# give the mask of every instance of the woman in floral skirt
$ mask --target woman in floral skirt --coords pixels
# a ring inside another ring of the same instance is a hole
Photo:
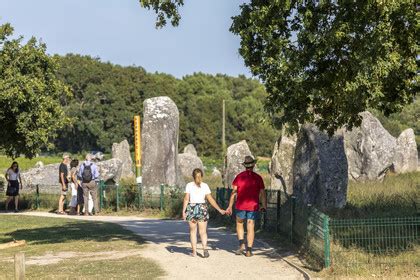
[[[189,222],[190,232],[190,239],[192,248],[192,252],[190,255],[194,257],[197,255],[197,227],[199,232],[203,248],[203,257],[208,259],[209,255],[207,248],[207,224],[209,217],[206,199],[217,211],[223,215],[225,214],[225,210],[222,210],[212,196],[209,186],[206,183],[202,182],[203,172],[200,168],[194,169],[192,174],[194,181],[187,184],[186,187],[182,213],[183,215],[183,219]]]

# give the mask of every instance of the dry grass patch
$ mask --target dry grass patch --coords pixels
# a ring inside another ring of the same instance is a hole
[[[163,275],[163,270],[154,262],[141,257],[141,251],[144,245],[144,240],[140,237],[116,224],[100,222],[84,221],[56,218],[35,217],[16,215],[1,216],[0,225],[0,243],[16,240],[26,240],[28,246],[8,249],[0,251],[0,275],[6,279],[13,279],[13,264],[10,260],[16,252],[24,252],[28,261],[27,272],[27,279],[96,279],[101,278],[108,279],[112,278],[127,279],[153,279]]]

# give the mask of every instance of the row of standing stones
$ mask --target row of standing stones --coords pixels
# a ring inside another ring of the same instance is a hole
[[[403,131],[397,139],[393,137],[371,113],[366,111],[361,113],[362,119],[361,126],[350,131],[343,129],[339,130],[331,138],[312,124],[303,125],[298,134],[291,136],[282,135],[275,144],[272,158],[270,163],[271,189],[280,189],[289,195],[294,195],[301,202],[317,206],[324,211],[344,207],[346,203],[347,187],[349,181],[383,180],[388,172],[402,173],[413,172],[419,169],[418,153],[416,144],[414,131],[410,128]]]
[[[330,137],[312,124],[303,125],[297,135],[289,136],[281,135],[275,145],[269,168],[271,177],[270,189],[284,191],[288,196],[292,194],[303,203],[315,205],[322,210],[341,208],[346,204],[346,199],[348,180],[382,180],[389,170],[399,173],[416,171],[418,167],[418,155],[413,129],[407,129],[396,139],[387,132],[376,118],[368,112],[362,112],[363,120],[361,126],[350,131],[342,129]],[[163,96],[144,100],[143,120],[141,133],[142,151],[142,185],[145,193],[159,193],[161,183],[170,186],[184,186],[186,177],[190,178],[194,168],[205,168],[193,145],[187,145],[182,153],[178,153],[179,121],[179,112],[175,103],[169,97]],[[134,178],[132,161],[128,142],[125,140],[118,144],[114,143],[112,149],[112,159],[98,162],[102,180],[118,182],[123,178]],[[253,156],[245,140],[228,147],[226,157],[226,168],[222,174],[216,169],[213,174],[222,176],[226,186],[230,186],[235,176],[245,169],[241,164],[246,155]],[[40,185],[44,188],[57,188],[58,163],[28,170],[22,174],[23,180],[30,186]]]

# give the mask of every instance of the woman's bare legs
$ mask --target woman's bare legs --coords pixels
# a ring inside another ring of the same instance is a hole
[[[8,196],[5,203],[5,209],[7,212],[8,208],[8,207],[10,203],[13,198],[12,196]]]
[[[207,232],[207,221],[203,222],[198,222],[199,231],[201,242],[202,242],[203,250],[206,250],[207,248],[207,239],[208,241]]]
[[[189,222],[190,232],[190,240],[192,249],[192,253],[195,257],[196,253],[197,241],[197,223],[195,221],[191,221]]]
[[[19,196],[15,196],[14,199],[15,206],[15,210],[18,210],[18,206]]]

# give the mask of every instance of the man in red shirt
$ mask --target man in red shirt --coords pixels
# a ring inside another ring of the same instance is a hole
[[[259,215],[259,210],[264,211],[267,207],[267,201],[262,177],[253,171],[256,161],[250,156],[246,156],[243,165],[245,166],[246,170],[237,175],[232,184],[232,193],[230,197],[229,206],[226,211],[226,213],[231,214],[235,196],[237,196],[235,208],[236,210],[236,226],[239,243],[239,248],[236,252],[237,255],[241,255],[245,251],[244,232],[244,220],[247,220],[247,241],[246,256],[248,257],[252,256],[252,248],[254,240],[255,232],[254,233],[255,221]],[[259,207],[259,200],[260,194],[262,199],[262,208]]]

